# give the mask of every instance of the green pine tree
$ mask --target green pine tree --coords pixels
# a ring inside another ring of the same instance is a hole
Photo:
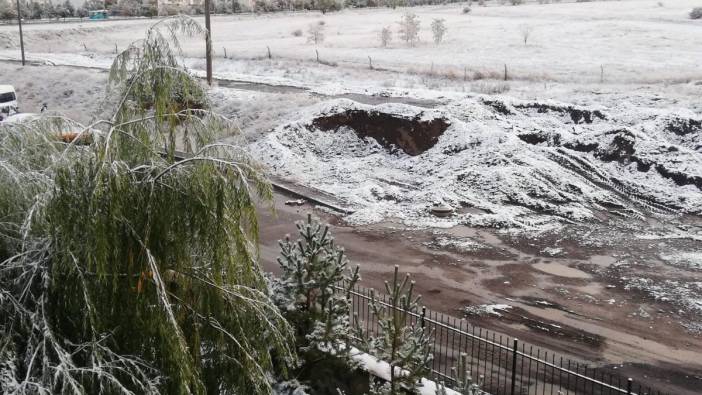
[[[369,352],[380,360],[390,364],[390,381],[382,386],[374,388],[373,394],[394,395],[409,391],[413,393],[417,393],[421,378],[427,377],[431,370],[432,353],[431,344],[432,338],[430,332],[422,325],[417,325],[412,323],[411,317],[417,315],[421,296],[414,296],[414,282],[409,280],[409,273],[401,280],[398,273],[399,269],[396,265],[392,283],[385,282],[385,290],[388,296],[387,302],[382,302],[376,298],[375,292],[371,291],[370,309],[377,320],[381,332],[376,336],[369,336],[363,332],[357,324],[358,337],[365,339]]]
[[[329,376],[319,377],[320,372],[331,368],[342,369],[331,374],[348,375],[350,340],[353,331],[350,322],[350,292],[359,279],[358,266],[351,270],[343,249],[336,245],[328,226],[320,223],[318,219],[308,215],[306,221],[300,221],[296,223],[300,239],[293,241],[288,237],[279,243],[281,252],[278,262],[282,270],[280,278],[272,281],[273,293],[277,304],[295,328],[301,357],[305,363],[303,375],[311,380],[318,378],[329,383]]]

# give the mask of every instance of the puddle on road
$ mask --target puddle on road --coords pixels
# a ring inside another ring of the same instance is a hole
[[[591,278],[591,275],[585,272],[578,269],[572,268],[562,264],[556,263],[538,263],[533,265],[534,268],[540,271],[557,276],[565,277],[570,278],[587,279]]]
[[[607,255],[594,255],[589,258],[589,262],[596,265],[603,267],[608,267],[617,262],[619,260],[617,258]]]

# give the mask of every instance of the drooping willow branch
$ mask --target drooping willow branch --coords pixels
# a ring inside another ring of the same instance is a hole
[[[272,303],[258,262],[258,225],[255,202],[272,198],[270,185],[256,163],[240,146],[215,142],[218,135],[239,133],[232,121],[210,111],[205,89],[182,67],[177,34],[203,34],[204,30],[188,17],[173,17],[153,25],[144,38],[119,55],[111,68],[107,118],[82,125],[57,115],[2,128],[0,135],[0,386],[6,392],[20,394],[116,394],[271,393],[269,379],[295,360],[291,329]],[[58,138],[68,129],[78,137],[67,143]],[[191,156],[179,162],[173,153],[181,149]]]

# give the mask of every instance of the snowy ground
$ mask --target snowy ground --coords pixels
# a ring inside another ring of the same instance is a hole
[[[479,71],[501,75],[505,63],[513,75],[531,79],[552,79],[569,82],[599,81],[602,65],[606,81],[614,82],[650,82],[701,79],[702,58],[699,54],[702,38],[699,34],[699,22],[688,19],[688,12],[700,2],[695,0],[630,0],[621,1],[547,4],[541,5],[473,7],[470,14],[462,14],[463,4],[411,9],[422,21],[420,37],[422,41],[414,48],[407,47],[397,36],[397,22],[405,9],[375,9],[347,10],[322,16],[318,13],[288,15],[284,14],[239,17],[221,16],[213,18],[213,47],[217,56],[222,57],[226,47],[228,55],[237,58],[264,57],[269,46],[274,57],[309,61],[315,58],[315,49],[319,49],[322,58],[335,62],[350,61],[366,66],[370,55],[376,66],[428,72],[433,62],[436,71],[449,72],[448,68],[462,78],[465,67],[472,73]],[[112,54],[116,45],[122,49],[140,36],[151,21],[141,21],[117,21],[110,23],[72,23],[52,25],[27,25],[25,32],[28,52],[61,52],[74,53],[85,50]],[[317,48],[307,43],[306,32],[308,24],[325,21],[327,39]],[[432,18],[445,18],[448,31],[444,42],[437,46],[433,44],[429,27]],[[0,47],[16,44],[15,26],[1,26],[0,31]],[[396,36],[390,48],[380,48],[378,33],[385,26],[391,27]],[[202,56],[204,48],[201,42],[191,42],[183,47],[190,56]],[[528,26],[531,31],[526,46],[523,41],[523,31]],[[298,29],[304,30],[300,38],[291,34]]]
[[[472,304],[471,315],[503,331],[532,329],[548,343],[555,334],[537,332],[545,327],[578,328],[557,335],[604,339],[607,344],[596,357],[605,361],[664,362],[700,375],[700,364],[694,362],[702,347],[702,257],[699,246],[702,239],[702,42],[702,22],[688,19],[687,14],[699,1],[648,0],[474,7],[469,15],[462,14],[463,5],[412,8],[422,21],[422,43],[411,49],[396,39],[390,48],[379,48],[378,30],[395,25],[404,9],[351,10],[325,15],[313,13],[214,18],[215,76],[223,79],[211,91],[215,109],[238,119],[257,155],[276,176],[334,197],[355,213],[342,219],[352,251],[367,264],[371,282],[397,263],[419,276],[430,299],[457,312]],[[72,66],[107,68],[116,48],[123,49],[145,31],[148,21],[116,21],[97,24],[85,23],[26,26],[28,59],[51,65],[22,69],[15,63],[0,62],[0,84],[7,78],[17,86],[21,108],[34,112],[46,101],[50,108],[86,122],[97,113],[107,74],[103,71]],[[404,132],[389,124],[398,120],[444,122],[447,128],[431,138],[429,146],[411,154],[398,145]],[[326,40],[317,48],[291,33],[323,19],[326,27]],[[18,59],[14,26],[0,26],[0,59]],[[201,41],[188,41],[184,46],[187,64],[199,75],[204,68]],[[382,120],[329,128],[324,119],[341,119],[349,114],[376,114]],[[448,31],[445,43],[432,44],[428,26],[432,18],[445,18]],[[427,212],[436,201],[452,206],[457,214],[442,220]],[[368,136],[371,128],[396,131],[397,136]],[[375,238],[384,240],[372,253],[364,253]],[[271,236],[269,258],[274,263],[275,236]],[[526,46],[521,32],[532,29]],[[368,238],[354,239],[355,232],[366,232]],[[506,63],[510,80],[501,81]],[[325,63],[315,62],[315,48]],[[269,46],[274,58],[265,57]]]

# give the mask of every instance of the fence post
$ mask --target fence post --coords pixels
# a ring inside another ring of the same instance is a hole
[[[426,306],[423,306],[422,309],[420,320],[422,329],[423,328],[425,328],[425,322],[426,310]]]
[[[516,337],[513,341],[512,364],[511,387],[511,395],[515,395],[516,383],[516,373],[518,345],[518,340]]]
[[[627,383],[627,395],[631,395],[632,394],[633,380],[632,378],[628,378]]]

